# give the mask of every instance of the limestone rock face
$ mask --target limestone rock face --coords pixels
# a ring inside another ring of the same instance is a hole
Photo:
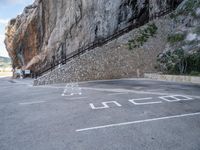
[[[6,37],[5,41],[6,47],[13,62],[13,68],[22,68],[36,70],[42,69],[53,61],[59,59],[75,50],[99,39],[104,38],[127,26],[128,25],[133,22],[144,22],[148,21],[149,15],[166,7],[173,5],[171,0],[36,0],[33,4],[25,8],[23,13],[10,21],[7,27]]]

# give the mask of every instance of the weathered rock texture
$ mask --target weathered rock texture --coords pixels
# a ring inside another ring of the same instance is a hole
[[[146,22],[151,14],[171,5],[173,5],[171,0],[36,0],[33,5],[26,7],[22,14],[11,20],[7,28],[5,43],[10,56],[13,62],[13,68],[23,68],[35,70],[41,70],[43,69],[54,60],[59,59],[69,53],[94,41],[111,35],[118,30],[128,25],[133,22]],[[60,45],[64,43],[65,47],[61,49]]]

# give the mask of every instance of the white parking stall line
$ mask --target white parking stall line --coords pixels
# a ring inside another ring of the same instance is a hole
[[[154,99],[151,97],[146,98],[134,99],[132,99],[128,101],[135,105],[144,105],[157,104],[162,103],[162,101],[146,102],[136,102],[139,101],[146,100],[150,100]]]
[[[111,124],[100,126],[91,127],[87,128],[77,129],[76,132],[81,132],[85,131],[94,130],[106,128],[116,127],[119,126],[123,126],[127,125],[136,124],[148,122],[150,122],[162,120],[172,119],[179,118],[187,117],[192,116],[200,115],[200,112],[196,112],[196,113],[183,114],[179,115],[169,116],[156,118],[141,120],[133,121],[129,122],[125,122],[113,124]]]
[[[36,104],[45,103],[47,101],[36,101],[32,102],[29,102],[19,103],[19,105],[29,105]]]

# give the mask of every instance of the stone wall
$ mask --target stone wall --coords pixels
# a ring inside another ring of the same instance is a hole
[[[157,55],[162,52],[166,45],[167,41],[167,34],[173,32],[173,29],[171,28],[171,24],[169,19],[163,18],[164,19],[154,21],[158,28],[156,36],[151,38],[141,47],[133,50],[129,50],[127,44],[129,40],[135,38],[139,33],[139,29],[136,29],[107,44],[101,47],[96,48],[93,50],[89,51],[82,55],[72,60],[66,64],[57,68],[50,72],[40,77],[34,81],[34,85],[41,85],[59,83],[75,82],[79,81],[96,80],[111,79],[131,77],[142,77],[145,72],[154,72],[156,63]],[[140,28],[140,29],[145,28],[148,24]]]
[[[144,77],[147,78],[155,80],[163,81],[178,82],[183,83],[187,83],[200,84],[200,77],[195,76],[191,76],[175,75],[170,75],[162,74],[158,74],[154,73],[156,74],[144,74]]]

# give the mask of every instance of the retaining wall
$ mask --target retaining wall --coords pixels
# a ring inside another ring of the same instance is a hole
[[[144,76],[146,78],[148,78],[156,80],[170,81],[175,82],[191,83],[200,84],[200,77],[190,76],[173,75],[169,75],[155,74],[149,74],[145,73]]]

